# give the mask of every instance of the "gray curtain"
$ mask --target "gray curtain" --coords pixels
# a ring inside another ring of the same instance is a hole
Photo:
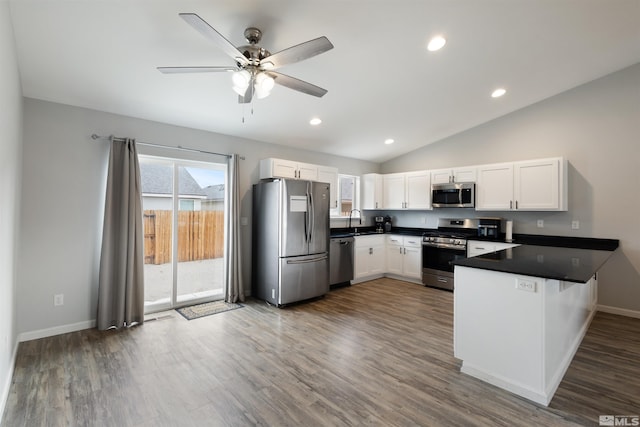
[[[239,183],[239,156],[235,154],[230,157],[229,162],[227,199],[228,203],[227,216],[228,220],[227,259],[227,277],[225,293],[225,301],[234,303],[240,301],[244,301],[244,289],[242,279],[241,252],[240,239],[240,206]]]
[[[112,137],[107,182],[101,258],[100,263],[97,326],[100,330],[125,327],[144,323],[144,302],[142,206],[139,163],[134,139],[121,139]]]

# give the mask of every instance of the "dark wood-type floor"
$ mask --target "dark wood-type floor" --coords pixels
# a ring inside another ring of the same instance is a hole
[[[452,294],[390,279],[382,279],[332,291],[323,299],[278,310],[254,299],[243,308],[187,322],[177,313],[122,332],[81,331],[20,344],[14,378],[2,422],[3,426],[211,426],[221,425],[306,426],[374,425],[389,426],[448,426],[495,425],[516,426],[597,425],[599,414],[627,415],[640,413],[640,320],[598,313],[548,409],[460,373],[452,348]]]

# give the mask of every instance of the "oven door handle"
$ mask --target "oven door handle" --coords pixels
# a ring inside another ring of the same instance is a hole
[[[466,245],[461,247],[462,246],[443,244],[436,244],[438,245],[430,244],[424,244],[423,242],[423,248],[425,247],[430,248],[447,249],[454,250],[462,252],[466,252]]]

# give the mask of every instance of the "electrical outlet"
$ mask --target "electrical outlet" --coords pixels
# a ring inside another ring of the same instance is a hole
[[[64,303],[64,294],[58,294],[54,295],[54,306],[62,306]]]
[[[572,220],[571,227],[572,229],[576,230],[580,228],[580,224],[578,220],[574,220],[573,222]]]
[[[544,220],[540,219],[538,220],[537,221],[537,227],[540,228],[544,228]]]
[[[531,292],[536,292],[536,282],[528,280],[521,279],[517,279],[516,282],[516,289]]]

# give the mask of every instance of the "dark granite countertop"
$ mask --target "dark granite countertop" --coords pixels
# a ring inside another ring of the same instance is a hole
[[[454,265],[544,278],[579,283],[586,283],[602,266],[613,253],[613,250],[586,249],[524,244],[520,246],[470,258],[461,259],[453,262]]]
[[[392,235],[390,234],[415,236],[422,236],[423,233],[433,229],[420,228],[398,227],[393,227],[392,231],[385,233],[380,233],[375,231],[375,227],[369,226],[371,227],[352,227],[351,229],[347,228],[332,228],[330,231],[330,238],[339,238],[363,235],[376,235],[385,234]],[[358,232],[355,232],[356,228]]]
[[[556,236],[541,235],[521,234],[513,234],[513,239],[509,243],[524,245],[551,246],[557,247],[572,248],[589,249],[611,251],[615,250],[619,245],[619,240],[615,239],[590,238],[580,237]],[[484,237],[470,237],[468,240],[507,242],[503,233],[498,240]]]

